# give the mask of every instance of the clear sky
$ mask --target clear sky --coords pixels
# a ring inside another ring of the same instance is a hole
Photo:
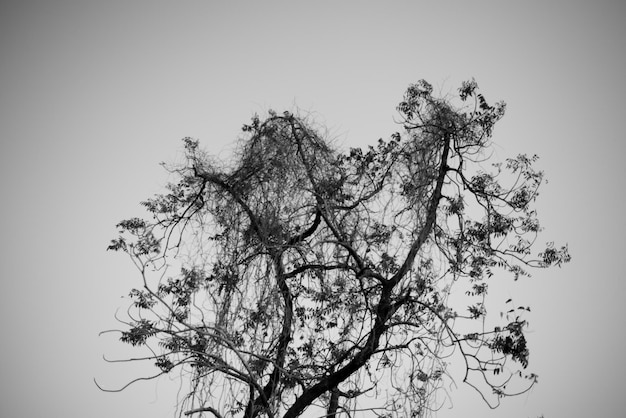
[[[0,254],[0,417],[173,417],[177,385],[165,379],[140,383],[119,394],[102,393],[94,386],[93,377],[107,387],[118,387],[144,370],[133,365],[106,364],[102,359],[133,354],[112,335],[98,336],[99,331],[115,327],[114,311],[127,307],[126,294],[140,279],[127,258],[105,250],[119,220],[142,213],[137,202],[160,190],[167,178],[158,163],[179,158],[183,136],[197,137],[210,151],[226,156],[242,125],[256,112],[301,108],[310,112],[344,146],[365,146],[396,131],[394,109],[408,84],[425,77],[442,93],[454,92],[462,80],[475,77],[488,100],[506,100],[508,113],[495,130],[498,159],[521,152],[538,153],[549,180],[539,200],[539,214],[546,229],[542,239],[569,243],[574,262],[559,270],[537,271],[531,279],[516,283],[507,278],[498,282],[498,290],[530,306],[531,369],[539,374],[539,384],[528,395],[508,400],[494,412],[462,385],[450,392],[456,408],[443,407],[439,417],[620,417],[626,407],[624,391],[626,368],[624,241],[626,223],[623,213],[626,98],[626,4],[622,1],[333,1],[100,1],[26,0],[0,3],[0,170],[2,250]]]

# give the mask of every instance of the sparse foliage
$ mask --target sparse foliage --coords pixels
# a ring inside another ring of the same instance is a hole
[[[444,387],[448,363],[456,359],[465,365],[464,381],[473,386],[489,401],[505,396],[522,380],[522,392],[536,381],[536,374],[521,372],[528,366],[529,352],[524,334],[526,306],[509,309],[499,326],[486,327],[488,283],[509,273],[515,280],[528,274],[528,267],[546,267],[570,261],[567,248],[550,245],[538,254],[531,251],[541,228],[533,204],[544,175],[532,167],[538,157],[522,155],[485,168],[494,125],[504,114],[504,103],[488,104],[473,80],[462,84],[456,103],[432,96],[432,87],[423,81],[409,87],[398,107],[403,131],[364,149],[354,148],[344,153],[332,147],[305,118],[272,112],[245,125],[237,153],[229,165],[212,160],[192,138],[184,139],[186,162],[169,168],[176,178],[166,192],[142,203],[153,219],[133,218],[119,223],[120,234],[108,248],[127,253],[141,272],[142,284],[130,293],[133,303],[121,341],[145,348],[160,374],[180,372],[188,387],[180,409],[184,415],[294,418],[309,410],[319,416],[355,416],[366,409],[379,416],[422,416],[438,406],[433,395]],[[466,301],[451,298],[452,288],[464,288]]]

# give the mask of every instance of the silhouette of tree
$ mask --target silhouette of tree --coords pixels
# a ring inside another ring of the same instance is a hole
[[[354,148],[345,153],[333,148],[306,119],[287,112],[252,118],[232,160],[222,164],[203,152],[196,140],[184,138],[185,162],[169,169],[176,178],[165,193],[141,203],[153,217],[148,220],[134,218],[119,222],[120,235],[108,248],[127,253],[141,273],[141,286],[131,291],[133,303],[120,340],[147,349],[144,359],[155,363],[159,375],[179,371],[189,387],[180,405],[181,415],[295,418],[308,410],[322,416],[354,416],[365,409],[379,416],[422,416],[437,406],[435,393],[444,387],[448,363],[455,359],[465,365],[464,381],[476,388],[492,406],[502,397],[528,389],[536,380],[536,374],[521,372],[528,366],[529,352],[524,335],[526,307],[511,308],[494,327],[485,305],[489,282],[508,272],[516,279],[528,274],[527,267],[547,267],[569,261],[568,248],[549,245],[535,256],[530,251],[541,229],[533,205],[544,175],[532,167],[537,158],[521,155],[486,168],[494,125],[504,114],[504,103],[488,104],[473,80],[463,83],[454,102],[432,96],[432,87],[425,80],[409,87],[398,107],[402,132],[365,149]],[[451,288],[462,288],[461,297],[451,295]]]

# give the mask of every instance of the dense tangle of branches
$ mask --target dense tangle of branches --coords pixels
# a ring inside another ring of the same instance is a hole
[[[134,218],[120,222],[121,235],[108,248],[128,253],[144,280],[131,294],[134,302],[120,340],[147,349],[146,359],[155,363],[159,375],[180,371],[189,389],[179,411],[189,416],[294,418],[309,410],[313,416],[355,416],[366,410],[378,416],[421,416],[438,407],[434,394],[444,389],[448,361],[461,360],[466,370],[464,381],[473,386],[493,405],[522,379],[521,392],[531,386],[537,375],[521,371],[528,366],[529,352],[524,335],[523,307],[511,309],[500,326],[486,327],[488,281],[508,272],[517,280],[530,267],[545,267],[570,260],[566,247],[549,246],[537,255],[530,252],[541,226],[532,207],[543,175],[532,168],[536,158],[522,155],[484,169],[494,125],[504,114],[504,104],[489,105],[472,80],[459,88],[460,108],[432,95],[432,87],[423,81],[409,87],[399,107],[403,131],[374,146],[342,153],[331,146],[304,117],[272,112],[263,120],[255,116],[243,129],[245,137],[229,165],[214,161],[190,138],[184,139],[186,162],[170,169],[177,179],[166,192],[142,203],[153,219]],[[465,288],[470,307],[449,304],[452,285]]]

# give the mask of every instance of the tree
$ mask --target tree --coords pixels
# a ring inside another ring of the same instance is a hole
[[[345,153],[333,148],[306,119],[287,112],[252,118],[233,160],[222,164],[204,153],[196,140],[184,138],[185,162],[167,169],[176,177],[166,193],[142,202],[152,219],[133,218],[119,222],[120,235],[108,248],[127,253],[141,273],[141,287],[130,291],[133,303],[120,341],[147,349],[144,359],[155,363],[159,375],[179,371],[189,387],[179,410],[189,416],[294,418],[309,410],[323,416],[355,416],[355,412],[369,410],[380,416],[422,416],[436,407],[434,394],[443,387],[449,362],[456,359],[466,367],[463,381],[475,387],[490,405],[505,396],[529,389],[537,375],[525,372],[530,357],[524,334],[526,307],[511,308],[494,326],[484,303],[490,282],[509,272],[515,280],[527,274],[528,268],[559,265],[570,260],[567,248],[550,244],[534,257],[530,252],[541,229],[533,205],[544,175],[532,167],[537,158],[521,155],[484,169],[495,123],[504,115],[505,104],[489,105],[474,80],[463,83],[454,101],[433,97],[432,88],[425,80],[409,87],[398,107],[402,131],[365,149],[354,148]],[[469,303],[451,293],[459,287]]]

